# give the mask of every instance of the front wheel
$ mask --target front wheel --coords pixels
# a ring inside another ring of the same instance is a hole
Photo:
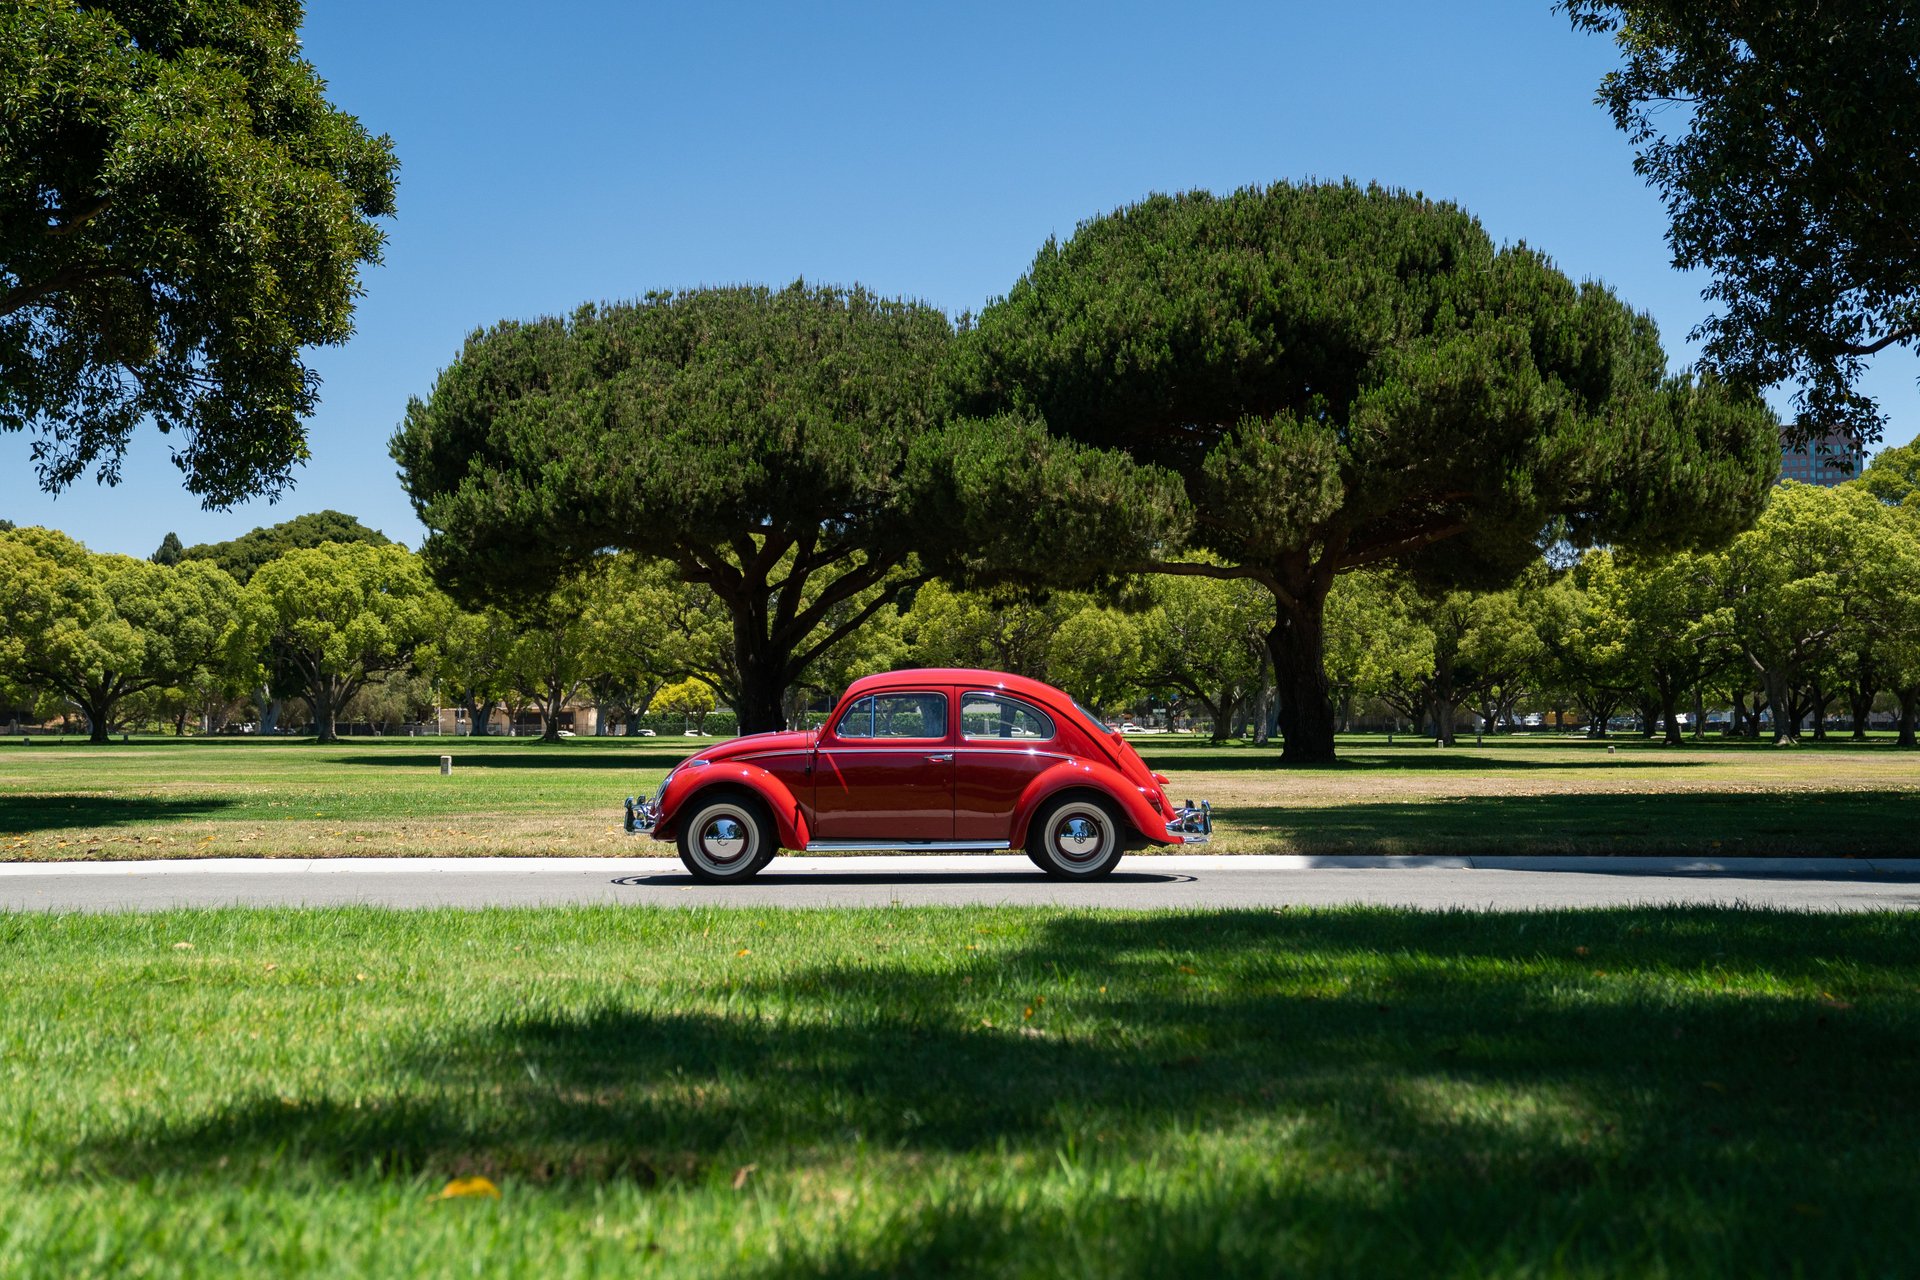
[[[1085,880],[1109,876],[1124,852],[1122,820],[1107,802],[1084,796],[1068,796],[1044,806],[1033,818],[1026,847],[1029,858],[1047,874],[1055,878]]]
[[[737,883],[752,878],[769,862],[778,849],[772,822],[763,805],[756,800],[732,793],[722,793],[694,800],[681,826],[677,842],[680,859],[695,879],[707,883]]]

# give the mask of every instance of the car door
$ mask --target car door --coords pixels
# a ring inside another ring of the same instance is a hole
[[[817,841],[943,841],[953,838],[955,772],[949,690],[942,688],[889,690],[857,699],[823,735],[815,758],[813,836]]]
[[[997,690],[959,690],[957,769],[955,792],[955,839],[1007,842],[1016,804],[1034,777],[1061,759],[1056,727],[1050,714],[1028,702]]]

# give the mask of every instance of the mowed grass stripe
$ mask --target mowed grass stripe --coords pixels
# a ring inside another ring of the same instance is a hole
[[[1920,917],[1686,910],[1472,914],[1364,910],[1156,915],[1001,909],[800,912],[606,909],[389,912],[333,909],[0,919],[0,1274],[250,1274],[1075,1275],[1890,1275],[1911,1264],[1909,1197],[1920,1112],[1905,1084],[1920,1067]],[[501,1200],[431,1200],[450,1179],[480,1175],[501,1187]]]

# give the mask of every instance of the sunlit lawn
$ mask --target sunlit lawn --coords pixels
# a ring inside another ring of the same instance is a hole
[[[1176,797],[1210,798],[1220,819],[1214,853],[1623,853],[1920,856],[1920,753],[1877,741],[1787,748],[1715,741],[1672,748],[1628,738],[1605,743],[1542,734],[1442,749],[1420,739],[1344,738],[1339,765],[1307,769],[1281,768],[1277,749],[1149,735],[1135,740],[1150,762],[1170,775]],[[556,747],[523,740],[358,740],[324,748],[305,741],[139,741],[93,748],[77,742],[0,745],[0,859],[440,854],[663,854],[666,846],[628,840],[618,832],[621,796],[655,788],[670,765],[710,740],[577,739]],[[442,751],[455,757],[450,778],[437,773]]]
[[[0,918],[0,1275],[358,1275],[1715,1276],[1911,1274],[1920,1105],[1920,916],[1650,910],[1496,915],[1348,911],[1162,915],[993,909],[839,912],[576,910],[403,913],[348,909]],[[501,1198],[434,1199],[453,1178],[488,1178]]]

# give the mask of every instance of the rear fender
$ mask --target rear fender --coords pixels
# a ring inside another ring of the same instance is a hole
[[[807,823],[797,800],[786,785],[766,770],[747,762],[723,761],[695,770],[683,770],[674,780],[679,784],[691,774],[691,781],[685,788],[675,785],[665,804],[653,832],[655,839],[672,840],[678,836],[677,819],[696,798],[715,789],[744,790],[758,797],[773,815],[780,848],[804,850],[810,838]]]
[[[1178,843],[1166,834],[1167,816],[1155,809],[1140,789],[1114,768],[1103,763],[1076,758],[1061,762],[1035,776],[1030,782],[1015,807],[1009,839],[1017,848],[1026,845],[1030,823],[1036,812],[1057,794],[1067,790],[1094,792],[1114,803],[1139,838],[1154,844]]]

